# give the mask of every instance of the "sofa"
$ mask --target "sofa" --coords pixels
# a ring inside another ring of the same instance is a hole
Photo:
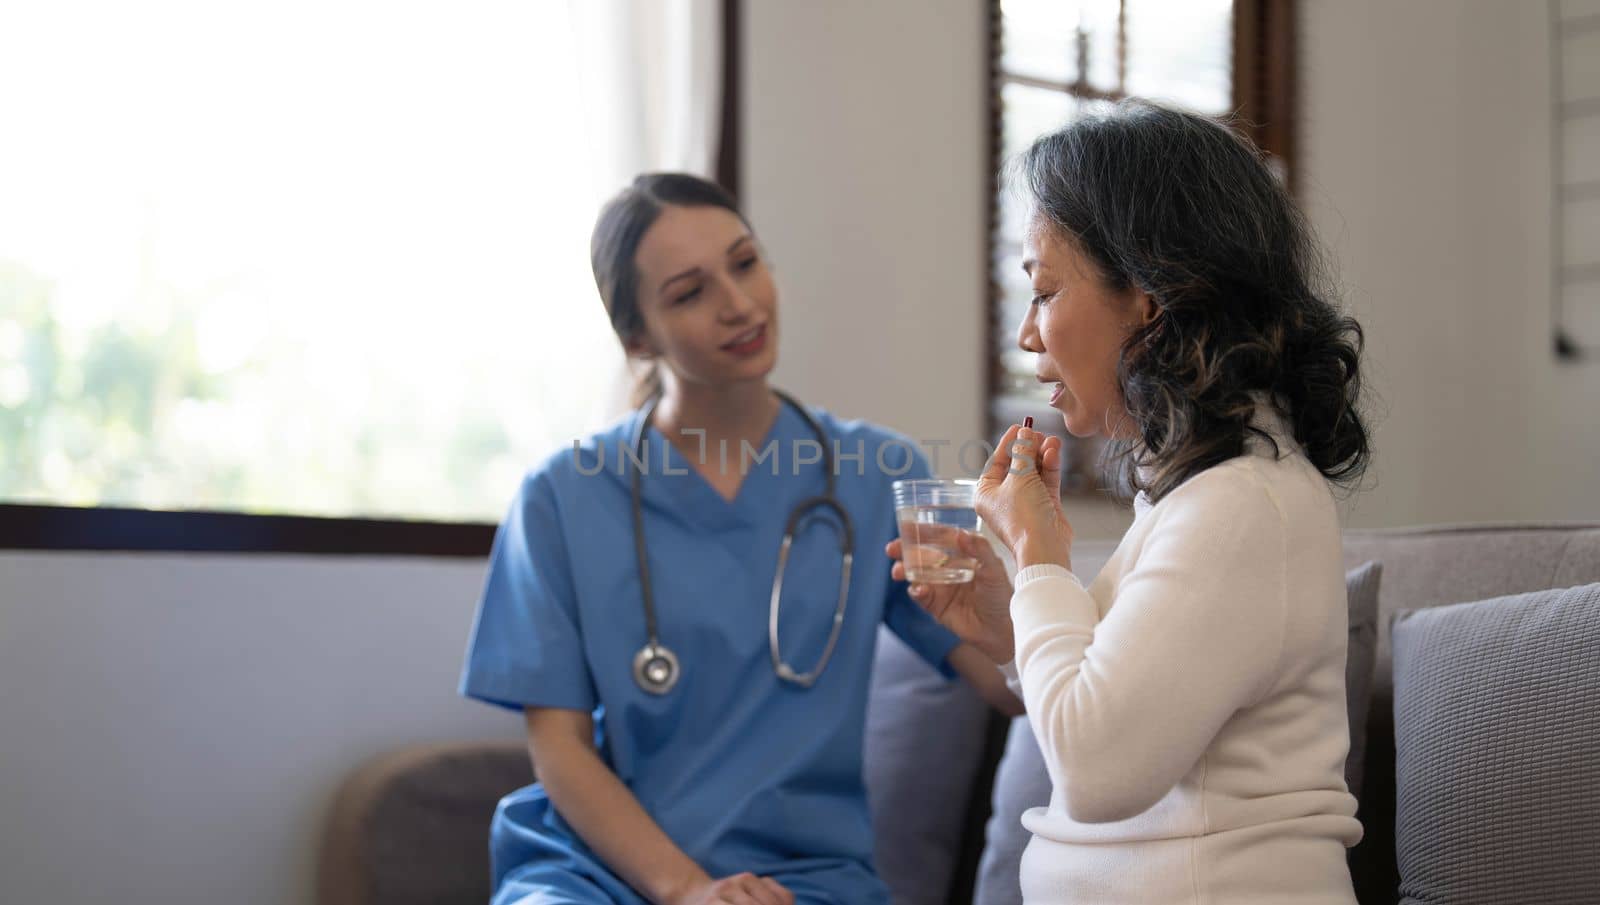
[[[875,814],[898,817],[879,820],[876,862],[899,905],[975,902],[990,905],[1017,903],[1016,862],[1028,836],[1015,817],[1020,807],[1043,805],[1048,787],[1025,716],[1010,721],[989,710],[961,684],[942,681],[886,631],[879,638],[869,713],[865,779]],[[1525,524],[1436,527],[1346,533],[1346,567],[1381,563],[1376,618],[1352,619],[1352,652],[1364,647],[1374,667],[1365,682],[1371,691],[1351,703],[1351,714],[1366,713],[1351,735],[1365,740],[1352,754],[1350,774],[1366,836],[1349,854],[1357,895],[1363,905],[1393,905],[1400,897],[1396,850],[1396,754],[1390,625],[1396,613],[1526,592],[1600,582],[1600,524],[1563,525]],[[457,742],[413,747],[376,756],[349,776],[330,805],[317,871],[321,905],[467,905],[488,900],[487,829],[498,798],[532,779],[527,750],[516,742]],[[1089,574],[1103,563],[1112,546],[1085,545],[1074,553],[1080,571]]]

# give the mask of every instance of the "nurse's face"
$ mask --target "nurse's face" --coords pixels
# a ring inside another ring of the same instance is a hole
[[[775,284],[753,236],[738,216],[722,208],[667,206],[649,228],[640,242],[635,261],[639,276],[640,309],[646,333],[630,344],[630,352],[656,358],[682,382],[716,385],[764,379],[776,364],[777,317]]]
[[[1126,408],[1116,376],[1123,344],[1138,324],[1146,322],[1157,313],[1148,295],[1134,288],[1115,290],[1108,285],[1093,262],[1045,220],[1036,215],[1031,220],[1023,242],[1023,267],[1032,281],[1033,301],[1019,329],[1018,347],[1037,354],[1036,378],[1053,388],[1050,405],[1062,414],[1068,432],[1078,437],[1125,435],[1132,426],[1124,423]]]

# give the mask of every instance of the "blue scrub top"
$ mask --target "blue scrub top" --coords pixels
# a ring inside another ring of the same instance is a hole
[[[883,623],[949,678],[948,654],[958,641],[909,598],[904,584],[892,581],[883,545],[897,534],[890,482],[930,474],[925,460],[905,438],[876,426],[811,412],[838,451],[836,495],[854,522],[854,561],[844,622],[833,657],[815,686],[805,690],[775,677],[768,645],[769,601],[785,524],[797,503],[825,493],[825,473],[804,418],[786,404],[731,503],[725,500],[656,429],[648,429],[642,490],[643,514],[660,640],[680,658],[681,675],[676,687],[662,697],[646,693],[634,682],[631,660],[647,639],[633,538],[628,443],[637,414],[549,459],[525,478],[496,538],[461,681],[461,693],[501,706],[569,708],[594,713],[600,755],[672,840],[714,878],[747,871],[774,876],[809,900],[860,903],[888,900],[871,864],[872,833],[862,775],[864,723],[877,627]],[[639,901],[595,856],[553,809],[537,783],[503,799],[491,830],[494,885],[582,880],[619,901]],[[779,628],[782,657],[798,671],[811,671],[825,647],[839,591],[841,563],[837,530],[818,520],[797,536],[786,567]],[[741,451],[728,449],[729,467],[738,468]]]

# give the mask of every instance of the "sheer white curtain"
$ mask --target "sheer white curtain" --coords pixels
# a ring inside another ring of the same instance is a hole
[[[721,17],[719,0],[570,0],[590,142],[595,155],[595,171],[601,188],[614,188],[639,171],[657,169],[685,171],[711,177],[716,162],[721,108]]]
[[[665,170],[687,172],[713,179],[721,140],[723,25],[720,0],[569,0],[577,54],[596,208],[640,172]],[[625,361],[611,369],[610,387],[595,417],[606,421],[626,410],[634,376]]]

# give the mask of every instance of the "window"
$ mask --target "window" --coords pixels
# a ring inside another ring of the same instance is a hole
[[[563,374],[601,373],[618,353],[587,271],[586,223],[598,202],[585,173],[573,74],[563,3],[438,6],[275,4],[254,15],[204,2],[97,6],[90,17],[68,4],[34,4],[10,22],[0,65],[0,116],[14,137],[0,146],[0,496],[8,501],[496,521],[530,454],[578,435],[602,404],[603,383],[559,380]]]
[[[1289,122],[1291,1],[1285,0],[996,0],[991,5],[991,89],[993,172],[1025,150],[1035,137],[1124,97],[1137,96],[1174,104],[1211,116],[1237,115],[1292,185],[1292,130]],[[991,270],[991,352],[990,433],[1032,414],[1041,424],[1059,424],[1046,404],[1047,394],[1034,380],[1033,356],[1016,347],[1016,329],[1029,306],[1030,286],[1020,266],[1020,242],[1026,214],[1016,194],[1006,190],[997,179],[993,183],[989,259]],[[1100,441],[1076,439],[1065,433],[1064,493],[1091,494],[1101,491]]]
[[[0,46],[0,270],[0,503],[441,521],[498,522],[522,472],[537,458],[608,420],[625,401],[620,352],[589,276],[587,225],[612,186],[590,164],[569,5],[561,0],[496,0],[464,5],[286,2],[258,8],[172,0],[137,4],[32,3],[8,12]],[[729,140],[721,153],[724,172],[734,172]]]
[[[1558,359],[1571,362],[1600,354],[1600,7],[1587,8],[1571,0],[1550,0],[1549,9],[1552,32],[1552,290],[1555,353]]]

